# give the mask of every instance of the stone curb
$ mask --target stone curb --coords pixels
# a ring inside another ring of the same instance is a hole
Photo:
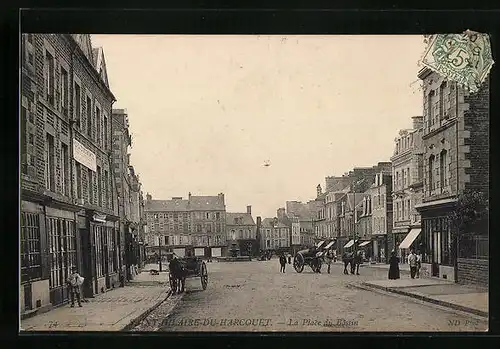
[[[135,318],[126,325],[119,331],[129,331],[140,323],[152,312],[157,308],[165,301],[170,297],[172,293],[171,289],[169,289],[165,298],[163,298],[147,310]]]
[[[179,307],[182,300],[185,297],[186,293],[187,292],[183,292],[177,301],[174,305],[170,310],[169,313],[168,313],[160,324],[159,328],[161,329],[167,321],[167,320],[174,312]]]
[[[394,288],[370,284],[363,282],[361,285],[367,288],[365,288],[354,285],[352,286],[364,289],[379,289],[388,292],[398,294],[420,300],[426,302],[461,311],[476,315],[487,318],[489,317],[489,313],[476,309],[452,303],[432,298],[418,293],[414,293],[408,292]]]

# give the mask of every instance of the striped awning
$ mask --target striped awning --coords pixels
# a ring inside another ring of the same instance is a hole
[[[354,245],[354,240],[350,240],[348,243],[347,242],[345,246],[344,244],[344,248],[348,248]]]
[[[366,241],[362,242],[359,246],[362,247],[367,245],[372,241]]]
[[[405,238],[401,243],[399,246],[400,249],[405,249],[409,248],[421,232],[421,229],[411,229],[410,231]]]
[[[325,246],[324,248],[327,249],[331,248],[336,241],[334,240],[332,241]]]

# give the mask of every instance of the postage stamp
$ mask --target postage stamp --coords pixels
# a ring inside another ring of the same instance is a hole
[[[476,93],[483,82],[484,82],[490,70],[494,63],[491,51],[489,35],[468,30],[462,34],[438,34],[431,37],[427,48],[423,56],[422,64],[449,79],[458,82],[466,88],[472,93]]]

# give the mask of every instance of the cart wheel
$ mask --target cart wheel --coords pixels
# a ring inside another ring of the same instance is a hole
[[[201,280],[201,283],[203,290],[206,290],[208,283],[208,275],[207,268],[205,262],[202,262],[201,268],[201,272],[200,276]]]
[[[299,273],[303,273],[302,272],[304,268],[304,259],[302,255],[301,254],[297,254],[294,259],[293,265],[295,270]]]

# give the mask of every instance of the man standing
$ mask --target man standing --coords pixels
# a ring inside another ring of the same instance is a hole
[[[279,258],[280,263],[281,267],[280,268],[280,272],[281,272],[285,273],[286,259],[285,255],[283,254],[285,253],[282,253]]]
[[[416,274],[417,268],[417,257],[415,254],[413,249],[411,249],[408,257],[408,261],[410,268],[410,270],[411,278],[414,279]]]

